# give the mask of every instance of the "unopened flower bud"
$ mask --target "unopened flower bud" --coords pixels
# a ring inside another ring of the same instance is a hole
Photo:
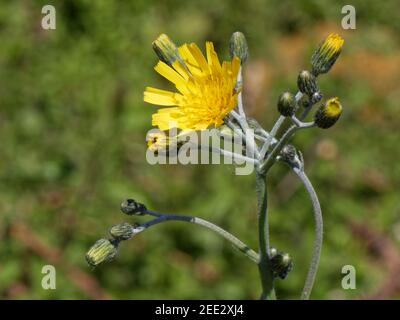
[[[328,72],[334,64],[341,52],[342,47],[345,41],[337,34],[330,34],[319,46],[315,51],[312,56],[311,61],[312,69],[312,73],[316,76]]]
[[[286,117],[294,115],[297,109],[297,103],[296,105],[295,97],[289,92],[284,92],[279,96],[278,103],[278,111],[279,111],[281,115],[286,116]]]
[[[142,215],[146,213],[147,208],[143,204],[139,203],[132,199],[127,199],[121,203],[121,207],[120,208],[122,212],[128,215]]]
[[[314,93],[318,92],[318,88],[316,78],[312,73],[306,70],[302,70],[299,74],[297,81],[298,89],[303,93],[309,96],[310,97],[312,97]]]
[[[293,263],[291,258],[288,253],[277,252],[273,257],[272,254],[270,259],[273,273],[274,277],[278,277],[282,279],[285,279],[288,274],[293,268]]]
[[[229,50],[232,60],[234,56],[236,56],[241,59],[241,64],[244,64],[248,57],[248,47],[246,39],[243,33],[241,32],[236,32],[232,34],[229,44]]]
[[[116,239],[121,240],[126,240],[130,239],[133,235],[134,233],[134,229],[132,225],[128,223],[122,223],[120,224],[114,225],[109,231],[111,236]]]
[[[177,60],[181,61],[182,59],[176,46],[166,34],[162,34],[152,43],[153,49],[157,55],[160,59],[162,61],[171,66],[176,60]]]
[[[291,163],[295,162],[297,154],[296,148],[292,145],[290,144],[288,144],[284,146],[280,152],[281,159],[286,162]]]
[[[96,241],[94,245],[90,248],[85,257],[86,257],[87,262],[92,266],[97,266],[102,263],[112,260],[116,255],[117,253],[117,249],[116,245],[111,242],[110,240],[106,239],[101,239],[97,241]]]
[[[342,112],[342,107],[340,102],[338,98],[336,97],[328,100],[317,110],[314,116],[314,120],[316,124],[318,127],[326,129],[332,127],[337,121],[340,117]]]

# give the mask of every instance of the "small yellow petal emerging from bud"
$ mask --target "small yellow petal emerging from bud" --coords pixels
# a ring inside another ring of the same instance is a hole
[[[318,127],[326,129],[329,128],[335,124],[340,117],[342,112],[342,106],[338,98],[336,97],[330,99],[326,101],[326,103],[319,108],[315,114],[314,118],[315,122]]]
[[[317,76],[317,75],[328,72],[331,68],[337,59],[341,52],[342,47],[345,41],[337,34],[330,34],[320,45],[316,50],[312,56],[311,60],[312,70],[313,74]]]
[[[160,59],[162,61],[166,63],[171,66],[177,60],[182,61],[182,60],[179,54],[178,48],[176,46],[166,34],[161,34],[152,44],[154,50]]]
[[[112,260],[115,256],[117,254],[117,250],[116,246],[107,239],[100,239],[93,245],[87,253],[86,255],[86,259],[88,263],[92,266],[96,266],[102,263]]]

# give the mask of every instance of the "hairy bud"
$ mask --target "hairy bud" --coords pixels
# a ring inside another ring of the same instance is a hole
[[[342,47],[345,41],[337,34],[330,34],[319,46],[315,51],[312,56],[311,61],[312,69],[312,73],[316,76],[328,72],[334,64],[339,56],[341,52]]]
[[[92,266],[97,266],[102,263],[112,260],[116,255],[117,253],[117,249],[116,245],[109,240],[107,239],[101,239],[97,241],[96,241],[94,245],[90,248],[85,257],[86,257],[87,262]]]
[[[120,208],[122,212],[128,215],[142,215],[146,213],[147,208],[143,204],[139,203],[132,199],[127,199],[121,203],[121,207]]]
[[[297,109],[297,105],[295,99],[295,97],[289,92],[283,92],[279,97],[277,107],[278,105],[278,111],[279,111],[281,115],[288,117],[294,115]]]
[[[134,233],[134,229],[132,225],[128,223],[122,223],[120,224],[114,225],[110,230],[109,232],[112,237],[119,240],[126,240],[130,239],[133,235]]]
[[[318,92],[318,87],[317,83],[316,78],[312,73],[306,70],[302,70],[299,74],[297,81],[298,89],[303,93],[309,96],[310,97],[312,97],[314,93]]]
[[[229,44],[229,50],[232,60],[234,56],[236,56],[241,60],[241,64],[244,64],[248,57],[248,47],[246,39],[243,33],[241,32],[236,32],[232,34]]]
[[[337,122],[341,115],[342,111],[342,107],[340,102],[338,98],[336,97],[328,100],[317,110],[314,116],[314,120],[317,126],[321,128],[326,129],[331,127]]]
[[[273,274],[274,277],[278,277],[282,279],[285,279],[288,274],[293,268],[293,263],[291,258],[289,254],[280,252],[275,249],[274,254],[272,254],[272,248],[270,258]]]

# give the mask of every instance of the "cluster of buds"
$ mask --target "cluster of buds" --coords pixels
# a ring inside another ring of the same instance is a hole
[[[86,254],[86,259],[89,265],[95,267],[103,263],[110,261],[117,255],[119,242],[131,239],[135,235],[136,231],[137,225],[133,225],[129,223],[121,223],[111,227],[109,231],[110,237],[109,239],[105,238],[98,240],[89,250]],[[147,209],[143,204],[139,203],[132,199],[127,199],[121,203],[121,207],[120,208],[123,213],[129,215],[144,215]]]
[[[311,59],[311,71],[304,70],[299,73],[297,81],[297,85],[299,92],[295,95],[289,92],[285,92],[280,95],[278,100],[277,107],[280,114],[285,117],[294,117],[300,106],[309,110],[314,105],[322,100],[322,96],[317,81],[317,77],[321,74],[328,72],[332,67],[339,56],[344,42],[342,38],[336,34],[331,34],[322,42],[314,52]],[[324,129],[333,126],[340,117],[342,110],[340,102],[338,98],[329,99],[319,107],[314,116],[314,122],[316,126]]]

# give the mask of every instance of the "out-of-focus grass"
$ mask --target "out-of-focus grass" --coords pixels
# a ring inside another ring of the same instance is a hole
[[[275,102],[280,92],[295,89],[295,81],[299,70],[309,67],[308,60],[314,46],[330,32],[340,32],[346,40],[342,55],[331,73],[321,78],[320,85],[326,96],[340,96],[344,106],[344,115],[336,127],[325,131],[314,129],[297,135],[293,142],[305,151],[307,170],[319,193],[325,219],[325,241],[313,298],[358,298],[373,294],[388,280],[387,259],[369,254],[365,239],[355,236],[349,222],[366,223],[372,230],[383,233],[398,248],[400,239],[400,225],[398,195],[400,172],[398,143],[400,62],[398,1],[352,1],[357,10],[357,30],[345,31],[340,29],[341,11],[344,1],[233,1],[92,1],[57,1],[57,30],[44,32],[40,27],[42,1],[11,1],[0,4],[0,298],[178,298],[257,298],[260,291],[257,268],[219,238],[195,226],[170,223],[158,226],[123,244],[116,260],[93,271],[84,262],[84,254],[94,241],[104,235],[110,225],[129,219],[118,212],[119,203],[126,197],[133,197],[156,209],[201,216],[219,224],[255,247],[257,243],[253,176],[235,176],[233,167],[221,165],[174,166],[150,166],[145,159],[145,133],[151,126],[151,114],[156,108],[141,102],[145,85],[168,88],[168,84],[151,70],[157,60],[151,49],[151,41],[160,33],[167,33],[178,43],[194,41],[203,46],[204,40],[213,40],[221,56],[227,56],[227,43],[232,32],[240,30],[247,35],[251,54],[245,76],[245,98],[251,115],[268,127],[277,116]],[[285,281],[277,281],[278,297],[297,298],[306,273],[313,237],[313,221],[307,195],[285,167],[277,165],[271,173],[269,182],[272,245],[293,255],[295,268]],[[41,266],[51,263],[57,267],[57,290],[47,291],[41,288]],[[341,290],[341,267],[348,263],[357,268],[357,290]],[[386,298],[399,298],[399,291],[393,290]]]

